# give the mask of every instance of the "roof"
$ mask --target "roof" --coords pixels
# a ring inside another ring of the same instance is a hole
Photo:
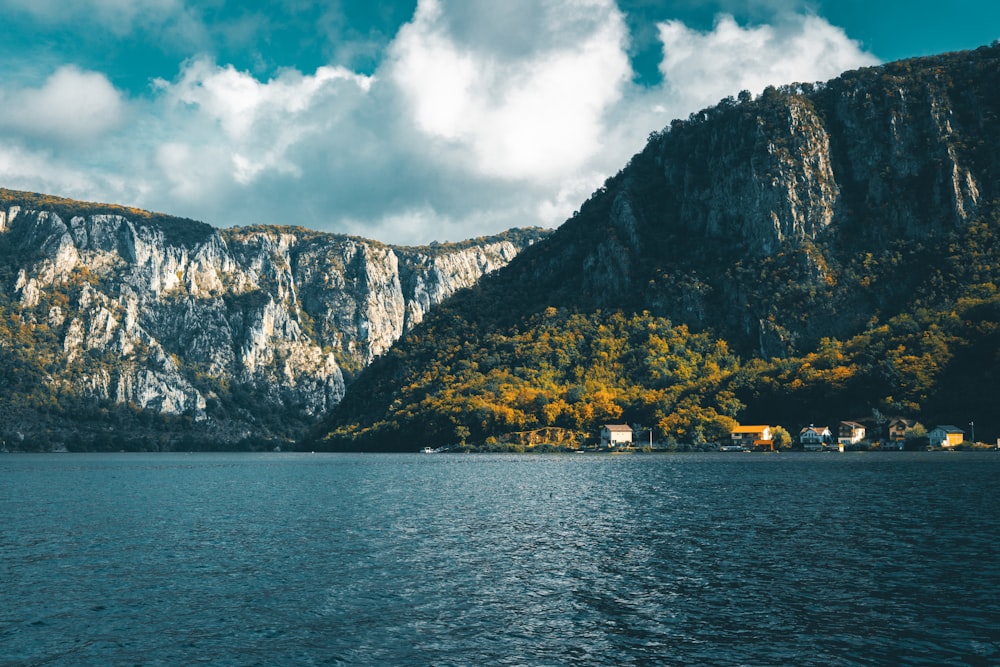
[[[963,433],[964,435],[964,430],[960,429],[955,426],[951,425],[939,425],[932,430],[942,430],[948,433]]]
[[[896,418],[889,421],[889,425],[893,426],[897,425],[901,423],[907,427],[911,427],[916,426],[919,422],[913,419],[900,418]]]
[[[817,433],[821,433],[830,429],[825,426],[814,426],[810,425],[812,426],[805,427],[801,429],[800,433],[804,433],[808,431],[813,431]]]
[[[843,421],[839,423],[842,425],[849,426],[853,428],[866,428],[861,424],[856,422],[850,421]]]
[[[766,429],[770,429],[770,425],[757,425],[755,426],[738,426],[730,431],[733,433],[759,433]]]
[[[627,425],[623,425],[607,424],[602,427],[612,432],[632,432],[633,429]]]

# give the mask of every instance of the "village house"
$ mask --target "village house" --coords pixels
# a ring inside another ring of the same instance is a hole
[[[601,430],[601,446],[612,448],[622,445],[628,446],[633,442],[633,431],[631,427],[627,425],[619,425],[609,424],[603,426]]]
[[[815,425],[811,425],[800,430],[799,437],[799,443],[805,451],[816,451],[821,450],[830,445],[833,441],[833,436],[831,430],[825,426],[816,427]]]
[[[918,421],[910,419],[897,418],[890,421],[888,425],[888,440],[890,445],[900,450],[904,448],[906,439],[914,429],[922,426]]]
[[[852,445],[864,440],[866,433],[866,428],[862,425],[856,422],[850,421],[841,421],[838,427],[838,443],[841,445]]]
[[[748,449],[760,450],[762,449],[773,450],[773,442],[769,425],[751,425],[749,426],[738,426],[731,431],[731,445]]]
[[[936,427],[928,433],[928,437],[929,445],[935,447],[949,448],[961,444],[964,440],[964,431],[952,425],[941,425]]]

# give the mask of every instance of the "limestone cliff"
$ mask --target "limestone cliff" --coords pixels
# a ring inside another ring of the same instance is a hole
[[[443,299],[509,262],[524,247],[545,234],[540,230],[518,231],[459,244],[416,248],[393,247],[367,240],[285,227],[262,227],[216,230],[199,223],[9,191],[0,191],[0,241],[2,260],[3,325],[10,335],[0,342],[0,351],[31,368],[25,353],[44,366],[27,395],[8,392],[9,406],[1,437],[31,436],[39,404],[79,411],[95,405],[179,419],[201,434],[227,441],[248,436],[288,435],[340,401],[351,374],[366,366]]]

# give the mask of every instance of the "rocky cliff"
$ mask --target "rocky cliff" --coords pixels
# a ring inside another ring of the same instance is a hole
[[[97,433],[121,430],[114,414],[125,408],[147,425],[154,420],[159,431],[175,428],[225,444],[248,437],[288,436],[340,401],[350,377],[377,357],[443,299],[509,262],[523,248],[546,234],[540,230],[519,231],[457,244],[408,248],[289,227],[259,227],[216,230],[201,223],[11,191],[0,191],[0,286],[4,333],[0,345],[14,383],[8,383],[2,436],[10,440],[56,430],[61,421],[87,432],[86,418],[101,410],[106,418],[93,426]]]
[[[551,238],[505,272],[504,281],[539,287],[535,310],[551,304],[596,308],[645,309],[723,336],[742,351],[770,358],[807,350],[824,336],[844,336],[857,331],[875,311],[884,316],[902,312],[928,275],[901,269],[919,262],[933,262],[934,244],[997,214],[1000,143],[1000,46],[852,71],[830,82],[769,88],[755,99],[746,92],[651,134],[649,143]]]

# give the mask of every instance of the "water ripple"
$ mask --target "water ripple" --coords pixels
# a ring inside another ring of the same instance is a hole
[[[0,665],[212,664],[395,665],[1000,665],[1000,513],[993,507],[1000,457],[989,455],[894,454],[827,456],[692,455],[619,457],[204,455],[5,456],[0,464]]]

